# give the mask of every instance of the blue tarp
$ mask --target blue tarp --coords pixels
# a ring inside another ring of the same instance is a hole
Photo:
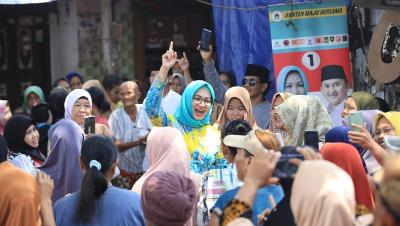
[[[268,8],[266,7],[250,11],[234,9],[229,9],[213,6],[213,14],[217,53],[220,70],[230,70],[234,72],[239,86],[247,64],[256,64],[266,66],[271,72],[270,76],[271,86],[267,95],[270,100],[275,92],[275,83],[273,75],[274,74],[272,58],[272,52],[270,31],[268,15]],[[286,4],[288,0],[213,0],[212,3],[216,5],[221,5],[229,7],[251,8],[277,4]],[[316,1],[298,0],[292,2],[314,2]],[[348,6],[351,0],[346,0]]]

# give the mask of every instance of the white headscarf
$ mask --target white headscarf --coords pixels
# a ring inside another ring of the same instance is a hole
[[[92,99],[90,95],[86,90],[82,89],[76,89],[72,91],[71,91],[66,98],[64,103],[65,113],[64,118],[67,119],[71,119],[71,116],[72,108],[75,102],[79,99],[83,97],[87,98],[89,101],[91,107],[92,105]]]

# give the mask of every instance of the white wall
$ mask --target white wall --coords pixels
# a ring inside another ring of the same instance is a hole
[[[66,73],[76,70],[78,67],[79,58],[78,43],[78,34],[77,13],[76,0],[70,0],[66,1],[57,1],[58,7],[58,14],[54,13],[50,13],[49,17],[50,19],[50,40],[51,62],[51,75],[52,81],[61,77],[64,77]]]

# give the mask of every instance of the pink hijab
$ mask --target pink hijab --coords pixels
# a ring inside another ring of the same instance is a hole
[[[181,133],[177,129],[170,127],[154,127],[151,131],[147,139],[147,145],[146,150],[149,163],[149,168],[146,172],[134,185],[132,189],[135,192],[140,195],[144,182],[152,175],[157,172],[164,171],[171,171],[182,174],[192,179],[198,191],[200,180],[200,175],[190,172],[190,159],[186,144]],[[194,216],[193,215],[185,225],[186,226],[192,226],[194,222]]]
[[[150,175],[160,171],[172,171],[183,174],[184,176],[191,177],[197,187],[199,186],[200,176],[190,172],[190,159],[186,144],[181,133],[177,129],[170,127],[154,127],[150,133],[147,140],[147,145],[146,149],[149,163],[149,168],[146,172],[133,186],[132,190],[140,195],[143,184]]]
[[[328,226],[332,225],[339,226],[355,226],[355,209],[356,205],[354,193],[354,186],[351,177],[342,169],[330,162],[323,160],[315,160],[311,161],[304,161],[300,166],[295,177],[292,188],[290,203],[295,222],[297,226]]]

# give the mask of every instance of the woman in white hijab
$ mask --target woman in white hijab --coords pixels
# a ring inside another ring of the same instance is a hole
[[[69,93],[65,100],[64,104],[65,110],[65,116],[64,114],[65,119],[69,119],[73,121],[79,125],[83,131],[84,125],[84,120],[86,116],[92,115],[92,99],[90,95],[86,90],[80,89],[75,89]],[[107,127],[101,124],[95,123],[95,134],[105,135],[111,137],[112,135],[111,130]]]

